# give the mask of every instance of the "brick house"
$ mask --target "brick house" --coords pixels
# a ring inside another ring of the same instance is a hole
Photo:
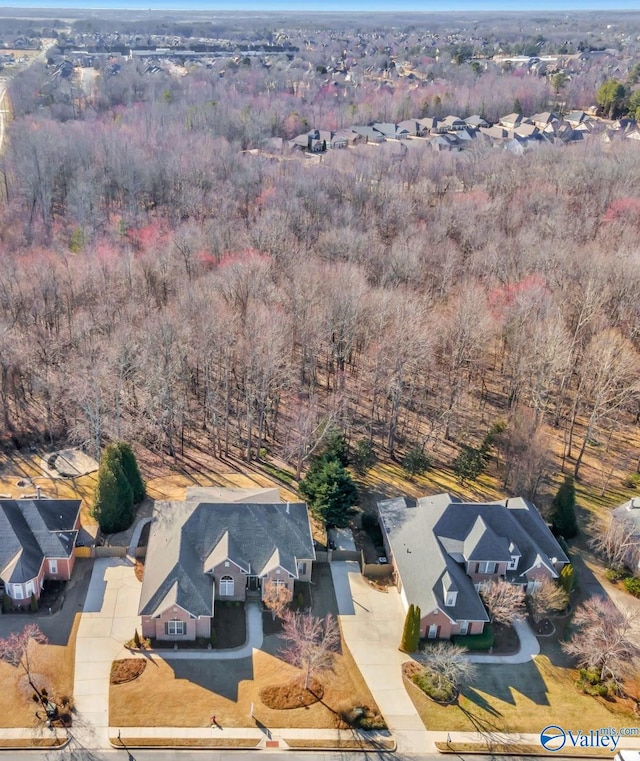
[[[22,499],[18,500],[0,500],[0,579],[4,586],[4,594],[10,598],[14,607],[24,607],[29,605],[32,595],[39,598],[46,580],[70,580],[75,560],[74,550],[80,526],[80,500],[64,500]]]
[[[520,497],[492,503],[466,503],[446,493],[416,500],[402,497],[378,502],[378,509],[385,548],[394,566],[398,586],[405,609],[412,603],[421,607],[421,637],[447,639],[456,634],[480,634],[489,618],[480,597],[481,587],[501,578],[522,586],[529,594],[545,579],[557,579],[563,566],[570,562],[535,506]]]
[[[312,566],[315,556],[307,506],[303,503],[280,503],[278,489],[238,490],[194,489],[184,502],[156,503],[147,553],[139,610],[142,620],[142,636],[165,640],[185,641],[210,636],[211,622],[215,617],[215,601],[245,601],[251,593],[261,600],[267,581],[287,587],[293,593],[295,581],[310,582]]]

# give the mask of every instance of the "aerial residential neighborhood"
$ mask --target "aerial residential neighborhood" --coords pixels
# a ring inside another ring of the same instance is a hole
[[[159,1],[114,0],[105,7],[0,7],[0,749],[9,757],[88,759],[234,758],[264,753],[308,761],[381,757],[434,761],[440,755],[600,757],[636,761],[640,752],[640,161],[640,10],[629,0],[616,9],[581,0],[509,7],[497,0],[450,1],[431,11],[414,3],[352,0],[311,9],[294,0],[288,9],[240,0],[225,11],[213,0],[171,10]]]

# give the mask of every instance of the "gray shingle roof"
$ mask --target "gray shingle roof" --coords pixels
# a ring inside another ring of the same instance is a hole
[[[420,605],[423,615],[439,608],[454,620],[488,620],[484,607],[470,577],[465,572],[464,560],[509,561],[512,555],[522,554],[517,571],[509,573],[510,580],[521,582],[527,581],[524,573],[537,563],[545,565],[554,573],[553,564],[569,562],[535,506],[520,498],[485,504],[465,503],[447,493],[419,499],[414,510],[403,497],[378,502],[381,519],[408,602]],[[453,582],[458,592],[455,606],[444,606],[444,592]]]
[[[4,582],[23,583],[36,577],[45,557],[56,558],[67,558],[72,554],[77,534],[73,528],[77,520],[81,504],[81,500],[0,500],[0,577]]]
[[[146,563],[139,610],[141,615],[158,615],[170,605],[177,604],[194,616],[213,616],[214,578],[207,572],[224,560],[230,560],[247,573],[262,576],[276,563],[297,578],[297,559],[315,558],[306,503],[271,504],[215,503],[188,501],[171,503],[161,502],[156,504]]]

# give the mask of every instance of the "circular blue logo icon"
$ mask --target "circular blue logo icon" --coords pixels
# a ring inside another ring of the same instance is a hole
[[[542,730],[540,734],[540,741],[543,748],[550,752],[556,752],[562,749],[566,742],[566,733],[562,728],[556,725],[549,725]]]

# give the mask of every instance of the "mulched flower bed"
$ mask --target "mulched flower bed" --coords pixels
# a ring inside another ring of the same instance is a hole
[[[309,689],[304,688],[305,681],[303,677],[285,684],[266,687],[260,693],[260,698],[264,705],[272,709],[280,710],[293,709],[311,705],[321,700],[324,694],[324,688],[318,680],[313,678],[309,679]]]
[[[113,662],[111,667],[110,684],[117,685],[132,681],[139,677],[144,671],[147,665],[146,659],[140,658],[130,659],[117,660]]]

